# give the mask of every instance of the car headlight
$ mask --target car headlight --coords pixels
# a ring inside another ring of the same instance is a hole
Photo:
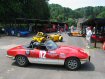
[[[81,48],[80,52],[85,53],[87,53],[82,49]]]
[[[80,52],[84,52],[84,49],[80,49]]]

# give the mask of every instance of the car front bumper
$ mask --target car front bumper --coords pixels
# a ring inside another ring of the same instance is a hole
[[[80,59],[81,64],[83,64],[87,62],[90,62],[90,57],[91,59],[90,55],[87,59]]]
[[[14,56],[6,55],[7,57],[13,59],[14,61],[15,57]]]

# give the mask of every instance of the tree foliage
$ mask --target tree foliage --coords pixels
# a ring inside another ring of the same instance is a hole
[[[49,6],[51,17],[49,18],[54,19],[58,19],[59,21],[59,19],[63,20],[63,21],[68,19],[69,18],[77,18],[81,17],[81,14],[78,12],[76,12],[69,8],[63,7],[61,5],[55,4],[50,4]],[[60,17],[62,18],[59,18]]]
[[[51,21],[65,22],[67,22],[71,25],[74,25],[75,23],[73,19],[75,19],[81,17],[81,14],[79,12],[73,11],[73,10],[69,8],[63,7],[61,5],[55,4],[50,4],[49,6],[50,12],[51,18],[50,16]],[[71,22],[71,23],[70,24],[70,22]]]
[[[76,25],[76,20],[71,18],[67,18],[69,19],[66,21],[69,25],[70,26],[74,25],[75,27]]]
[[[103,6],[98,6],[94,7],[88,6],[89,7],[79,8],[74,11],[81,13],[80,14],[83,16],[81,17],[89,18],[93,18],[97,17],[97,14],[98,16],[101,12],[105,11],[105,7]]]
[[[2,20],[6,19],[17,18],[25,18],[40,19],[49,19],[50,15],[48,5],[48,0],[0,0],[0,19],[4,19]]]
[[[51,15],[50,19],[53,21],[66,22],[68,22],[70,26],[71,25],[75,25],[76,23],[76,19],[80,18],[84,18],[84,17],[88,19],[99,17],[100,18],[105,18],[105,7],[103,6],[98,6],[94,7],[90,6],[76,9],[77,10],[73,10],[70,8],[62,7],[61,5],[55,4],[49,4],[50,13]]]
[[[104,11],[100,13],[97,17],[98,18],[105,18],[105,11]]]
[[[50,19],[52,21],[65,22],[73,22],[69,25],[74,24],[75,24],[76,21],[75,20],[76,19],[84,17],[89,19],[92,18],[98,17],[101,18],[105,18],[105,8],[104,6],[100,6],[92,7],[91,6],[75,9],[77,10],[73,10],[70,8],[60,6],[62,5],[54,4],[48,4],[48,1],[50,0],[0,0],[0,19],[4,20],[8,19],[17,18],[25,18],[38,19],[42,19],[46,20]],[[71,21],[70,19],[74,20],[74,22]]]

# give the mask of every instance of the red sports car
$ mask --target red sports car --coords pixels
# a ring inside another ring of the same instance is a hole
[[[83,49],[77,47],[67,46],[59,46],[54,42],[50,40],[48,40],[43,43],[34,42],[33,44],[27,45],[26,46],[24,45],[18,46],[8,50],[7,52],[7,56],[12,58],[16,60],[16,63],[20,66],[25,66],[29,64],[29,63],[33,63],[48,64],[62,65],[66,65],[64,66],[69,70],[74,70],[78,69],[81,65],[82,64],[87,61],[90,61],[90,57],[88,53]]]

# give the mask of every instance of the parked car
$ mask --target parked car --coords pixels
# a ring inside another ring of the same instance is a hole
[[[105,41],[103,44],[103,50],[105,50]]]
[[[64,65],[68,70],[75,70],[79,68],[80,68],[81,64],[87,61],[90,61],[90,57],[88,53],[88,51],[87,53],[84,49],[76,47],[70,46],[59,46],[54,42],[51,40],[47,40],[43,43],[35,42],[33,44],[29,45],[22,45],[12,48],[7,51],[7,56],[15,60],[17,64],[17,65],[22,66],[20,67],[26,66],[30,63],[34,63],[47,64]]]
[[[38,32],[32,39],[32,41],[38,42],[42,42],[46,40],[47,38],[47,34],[46,34],[42,32]]]
[[[80,32],[73,32],[68,34],[70,35],[68,36],[79,36],[77,37],[85,36],[85,34],[81,34]]]
[[[46,41],[44,40],[50,39],[54,41],[58,41],[62,42],[63,41],[63,37],[59,34],[49,34],[49,35],[42,32],[38,32],[32,39],[32,41],[41,42]]]
[[[49,38],[54,41],[58,41],[62,42],[63,40],[63,36],[62,36],[59,34],[52,34],[47,36],[49,37]]]
[[[20,27],[12,27],[8,26],[4,28],[6,35],[18,36],[18,37],[22,36],[26,36],[29,35],[30,32],[29,32],[28,28]]]
[[[103,34],[104,35],[98,34],[94,34],[91,36],[92,40],[94,40],[104,42],[105,40],[105,35]]]

